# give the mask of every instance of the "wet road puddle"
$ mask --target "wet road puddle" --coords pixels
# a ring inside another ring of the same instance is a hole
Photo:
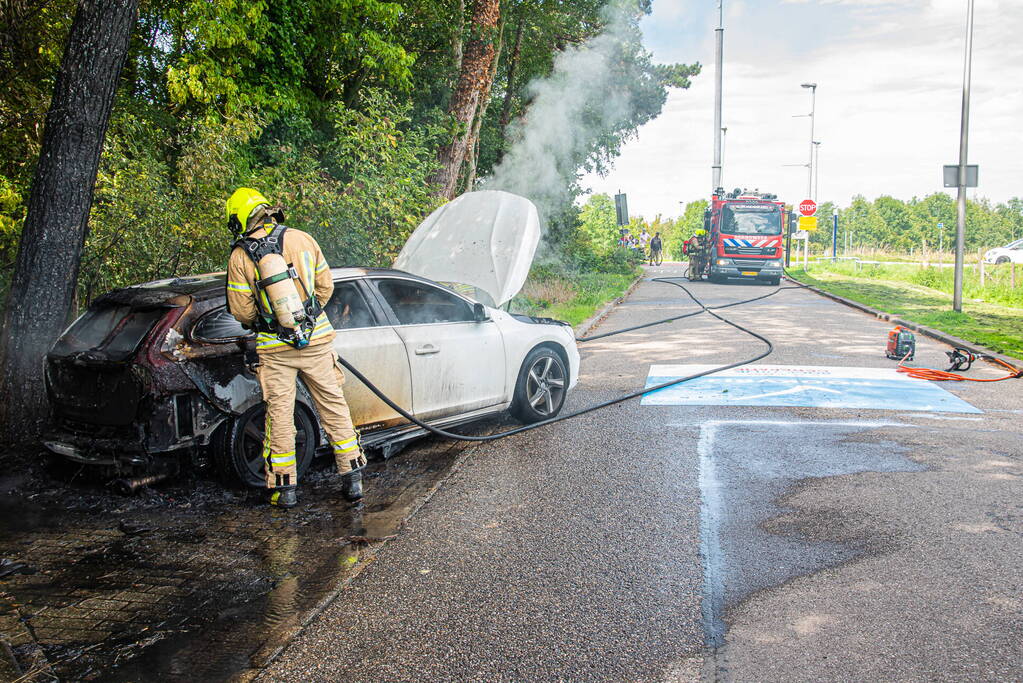
[[[213,482],[171,485],[151,491],[148,498],[127,499],[89,487],[66,488],[53,481],[37,491],[0,497],[0,557],[23,562],[32,573],[12,573],[0,579],[0,645],[7,645],[0,654],[0,679],[27,674],[24,680],[216,680],[248,678],[275,655],[347,578],[360,569],[385,537],[391,536],[447,475],[458,456],[458,445],[427,442],[385,462],[371,463],[366,480],[367,497],[359,507],[343,500],[338,479],[322,469],[307,477],[300,492],[301,506],[292,512],[270,508],[254,493],[225,491]]]
[[[701,498],[701,552],[704,563],[702,610],[706,645],[713,650],[724,645],[727,609],[760,590],[843,563],[865,552],[861,542],[840,543],[811,539],[795,530],[772,527],[770,523],[789,511],[777,502],[802,480],[868,472],[913,472],[925,469],[904,456],[905,448],[885,438],[862,438],[867,433],[915,427],[911,425],[877,422],[751,421],[707,421],[701,426],[698,444]]]

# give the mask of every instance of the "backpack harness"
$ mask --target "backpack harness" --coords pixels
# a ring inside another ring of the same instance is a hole
[[[293,264],[289,263],[286,271],[256,281],[256,303],[258,314],[255,325],[256,331],[276,335],[281,341],[300,349],[307,344],[319,317],[323,310],[315,296],[310,294]],[[288,278],[296,280],[304,297],[303,303],[306,319],[299,323],[297,330],[284,327],[277,320],[273,311],[267,308],[268,297],[264,294],[267,287]],[[277,223],[264,238],[241,237],[233,243],[232,248],[239,247],[250,257],[256,268],[257,278],[259,274],[258,262],[271,253],[283,256],[283,238],[287,227]]]

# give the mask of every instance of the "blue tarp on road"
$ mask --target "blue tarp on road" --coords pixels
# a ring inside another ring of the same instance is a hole
[[[709,405],[762,406],[905,410],[963,413],[979,413],[983,412],[935,383],[912,378],[893,369],[875,368],[811,366],[761,366],[753,365],[734,369],[692,380],[645,395],[641,405]],[[645,385],[649,387],[714,368],[708,365],[653,365]]]

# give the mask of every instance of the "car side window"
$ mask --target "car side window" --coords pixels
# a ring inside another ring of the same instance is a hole
[[[464,300],[449,292],[427,285],[411,281],[394,279],[377,280],[378,289],[402,325],[454,322],[470,322],[474,320],[472,307]]]
[[[225,342],[251,335],[254,333],[245,329],[226,308],[219,308],[203,316],[194,326],[192,332],[193,339],[206,342]]]
[[[365,299],[355,283],[350,281],[335,283],[334,292],[331,298],[325,307],[325,311],[334,329],[347,329],[373,327],[378,324]]]

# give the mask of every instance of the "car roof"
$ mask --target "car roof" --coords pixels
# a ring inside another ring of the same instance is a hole
[[[180,295],[189,295],[196,299],[205,299],[223,295],[226,273],[223,271],[211,273],[153,281],[114,291],[101,298],[106,299],[114,299],[126,303],[135,300],[152,300],[154,304],[159,299],[168,299]],[[427,279],[404,271],[388,268],[354,267],[331,268],[331,273],[334,280],[340,280],[371,276],[392,276],[432,283]]]

